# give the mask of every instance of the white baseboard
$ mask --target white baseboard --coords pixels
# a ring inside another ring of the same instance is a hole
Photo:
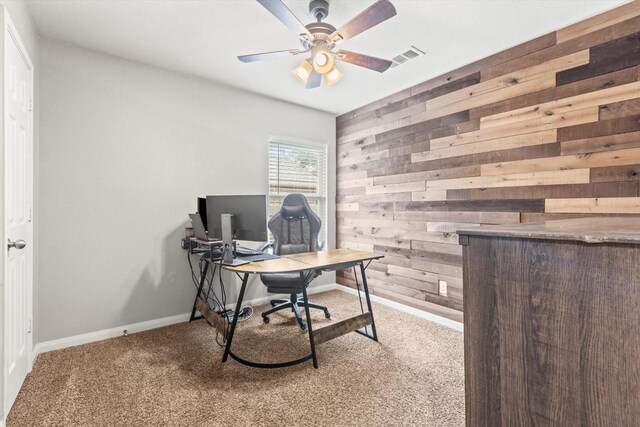
[[[431,313],[390,300],[374,295],[370,295],[371,301],[373,301],[381,304],[416,316],[451,328],[459,331],[463,331],[463,325],[462,323]],[[349,287],[341,285],[337,285],[337,289],[354,295],[358,295],[358,291]],[[365,293],[361,291],[363,298]]]
[[[32,353],[34,364],[38,355],[42,353],[117,337],[123,336],[123,331],[127,329],[127,334],[132,334],[188,321],[191,313],[186,313],[163,318],[131,324],[69,337],[60,339],[43,342],[36,344]],[[268,294],[270,295],[250,300],[244,301],[242,305],[248,305],[255,306],[267,303],[271,299],[278,298],[277,294]],[[326,285],[312,286],[308,287],[308,294],[313,294],[336,289],[341,286],[337,284],[330,284]],[[235,307],[235,302],[227,305],[226,309],[231,309]]]
[[[190,317],[190,312],[163,318],[126,325],[60,339],[48,341],[36,344],[33,352],[35,360],[39,354],[51,351],[93,342],[118,337],[123,335],[123,331],[127,329],[127,334],[135,333],[183,322],[188,321]]]
[[[127,334],[131,334],[188,321],[190,317],[190,312],[172,316],[93,332],[40,343],[36,344],[33,351],[33,363],[39,354],[51,351],[122,336],[125,329]],[[377,296],[371,294],[371,300],[387,306],[428,320],[457,330],[463,331],[463,324],[455,321]],[[338,284],[329,284],[327,285],[312,286],[308,288],[308,293],[313,294],[337,289],[357,296],[357,290]],[[270,295],[246,301],[242,304],[254,306],[264,304],[278,295]],[[236,305],[232,303],[227,306],[228,310]]]

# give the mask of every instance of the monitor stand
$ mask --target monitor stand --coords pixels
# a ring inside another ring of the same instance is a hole
[[[222,258],[221,263],[222,265],[229,266],[238,266],[250,263],[251,261],[239,259],[233,259],[229,262],[228,262],[223,259]]]
[[[221,214],[221,218],[223,249],[221,262],[223,265],[236,266],[247,264],[249,261],[237,259],[234,258],[233,249],[233,214]]]

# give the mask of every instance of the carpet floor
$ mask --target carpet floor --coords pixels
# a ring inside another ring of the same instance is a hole
[[[202,320],[190,324],[184,323],[131,335],[40,354],[7,419],[7,426],[377,426],[464,426],[463,333],[375,303],[374,311],[380,343],[352,333],[317,346],[319,369],[313,369],[310,361],[293,367],[278,369],[257,369],[244,366],[232,360],[221,364],[222,349],[214,342],[215,331]],[[293,322],[290,310],[274,314],[269,324],[263,324],[259,314],[264,307],[257,307],[254,317],[238,326],[233,346],[235,354],[256,360],[275,362],[296,358],[308,353],[308,338]],[[312,310],[313,323],[316,328],[360,313],[357,296],[336,290],[310,296],[311,300],[329,306],[333,318],[327,321],[321,311]]]

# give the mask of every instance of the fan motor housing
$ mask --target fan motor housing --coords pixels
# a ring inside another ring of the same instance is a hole
[[[306,40],[302,40],[302,45],[307,49],[315,45],[323,45],[330,49],[336,44],[330,41],[329,36],[336,31],[335,27],[327,23],[319,22],[315,22],[309,24],[305,26],[312,35],[313,39],[312,41]]]
[[[311,15],[315,18],[319,20],[325,19],[329,14],[329,0],[311,0],[309,4],[309,11]]]
[[[315,36],[323,34],[327,36],[333,33],[336,29],[335,27],[329,24],[320,22],[312,23],[305,26],[311,34]]]

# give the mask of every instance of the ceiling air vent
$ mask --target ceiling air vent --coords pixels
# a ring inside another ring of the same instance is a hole
[[[395,57],[394,56],[393,61],[399,64],[401,64],[407,61],[409,59],[402,55],[399,55]]]
[[[425,52],[413,45],[411,45],[410,49],[399,55],[398,55],[392,59],[393,63],[390,68],[394,68],[409,61],[410,60],[425,54]]]

